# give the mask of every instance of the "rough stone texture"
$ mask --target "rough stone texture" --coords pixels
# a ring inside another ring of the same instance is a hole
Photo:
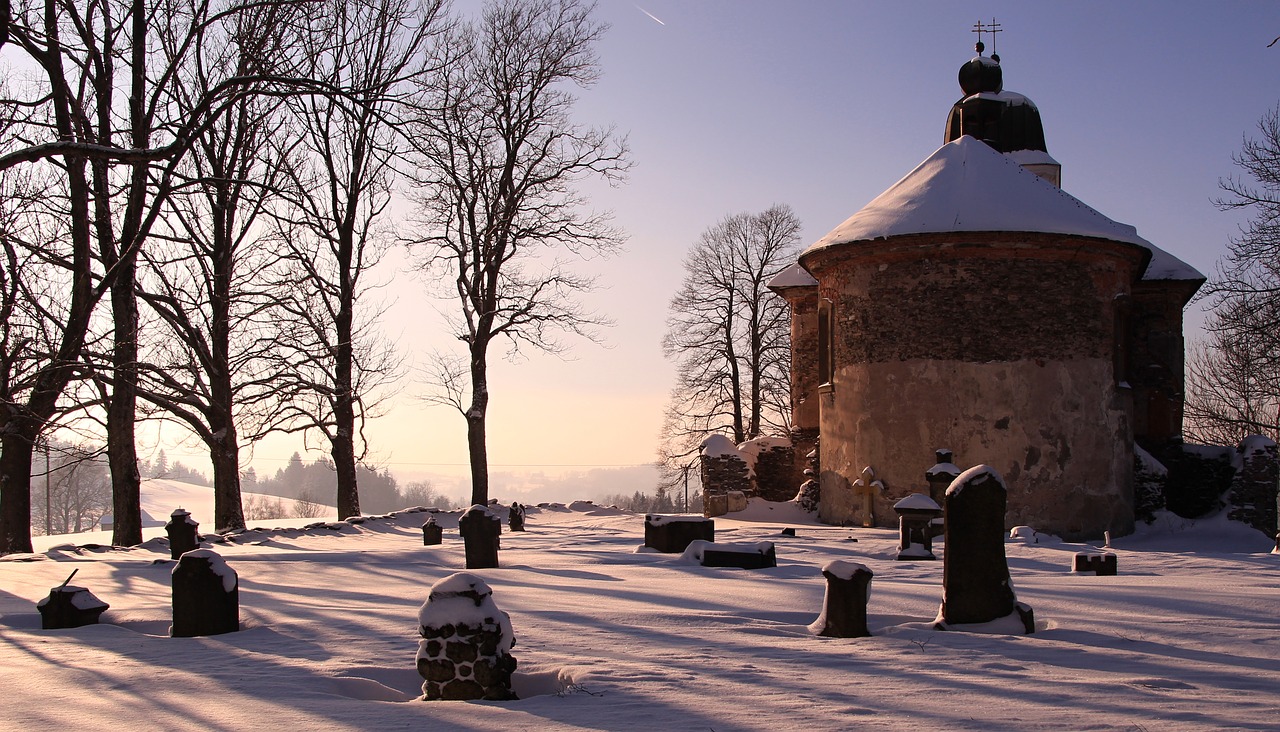
[[[1013,589],[1004,548],[1005,527],[1006,489],[998,475],[980,466],[961,475],[948,490],[945,498],[946,524],[941,619],[945,625],[985,623],[1012,615],[1018,603]],[[1027,628],[1028,634],[1034,630],[1034,625]]]
[[[1168,470],[1164,497],[1168,510],[1185,518],[1199,518],[1222,508],[1224,495],[1230,488],[1234,473],[1232,462],[1234,452],[1233,448],[1181,444],[1174,443],[1153,454]]]
[[[755,471],[756,493],[765,500],[779,502],[790,500],[795,494],[799,482],[795,480],[795,453],[793,445],[775,446],[760,452],[756,458]]]
[[[1134,284],[1129,305],[1128,349],[1124,379],[1132,389],[1134,410],[1133,427],[1135,439],[1148,448],[1180,439],[1183,419],[1185,379],[1184,374],[1185,344],[1183,334],[1183,309],[1200,285],[1200,280],[1166,280],[1162,281],[1140,281]]]
[[[1168,476],[1168,470],[1153,457],[1139,446],[1135,445],[1134,480],[1134,504],[1135,520],[1150,524],[1154,520],[1155,512],[1166,507],[1165,495]]]
[[[191,517],[190,513],[181,508],[174,510],[165,526],[169,541],[171,558],[177,560],[185,553],[199,548],[198,525]]]
[[[645,518],[645,546],[664,553],[682,553],[693,540],[714,541],[714,520],[709,518],[683,517],[679,520],[663,520],[661,514],[647,514]]]
[[[818,428],[814,427],[810,429],[792,429],[789,438],[792,445],[793,457],[793,486],[800,486],[812,478],[818,475],[820,469],[817,463],[819,436]],[[816,393],[813,398],[815,413],[818,401]]]
[[[722,516],[728,513],[728,496],[724,494],[715,494],[704,492],[704,496],[703,500],[704,508],[703,515],[709,518],[718,516]]]
[[[712,511],[721,505],[714,498],[723,496],[731,491],[740,491],[748,495],[754,495],[746,461],[735,455],[725,455],[711,456],[703,454],[700,458],[700,477],[703,488],[704,514],[709,517],[722,514],[728,510],[726,505],[718,514]]]
[[[442,527],[438,525],[433,517],[427,520],[422,526],[424,546],[437,545],[442,544],[443,531]]]
[[[869,596],[869,587],[874,573],[866,567],[861,567],[846,577],[831,571],[829,564],[821,571],[827,582],[822,613],[809,629],[821,636],[846,638],[871,636],[867,623],[867,607]]]
[[[1113,553],[1088,553],[1082,552],[1074,555],[1073,562],[1073,572],[1081,573],[1086,572],[1092,572],[1097,576],[1117,576],[1117,556]]]
[[[73,628],[98,623],[103,612],[109,609],[109,604],[102,601],[85,588],[66,585],[50,589],[50,594],[37,603],[37,608],[41,616],[42,630]]]
[[[501,521],[483,506],[474,505],[459,518],[459,532],[464,542],[467,569],[491,568],[499,567],[498,555],[501,530]]]
[[[419,625],[420,642],[416,662],[418,672],[424,680],[422,688],[426,700],[512,700],[517,698],[511,687],[511,679],[518,662],[503,646],[502,614],[492,602],[487,586],[481,584],[485,594],[471,592],[469,597],[474,603],[474,609],[490,611],[488,616],[473,623],[462,622],[426,625]],[[434,589],[427,604],[442,600]],[[469,593],[448,593],[452,597]]]
[[[238,598],[238,580],[228,592],[224,584],[224,578],[213,570],[210,559],[188,553],[182,556],[172,574],[172,607],[173,623],[170,630],[171,637],[185,637],[208,636],[239,631]]]
[[[1231,509],[1229,517],[1253,527],[1269,536],[1277,533],[1277,502],[1280,491],[1280,449],[1274,441],[1262,436],[1255,435],[1245,438],[1237,449],[1237,470],[1231,486],[1230,499]]]
[[[1131,397],[1117,382],[1120,313],[1116,295],[1127,295],[1146,254],[1138,247],[1085,237],[1014,233],[907,235],[811,252],[802,261],[819,281],[821,295],[832,302],[834,372],[831,384],[820,391],[822,446],[822,521],[840,524],[858,515],[850,483],[869,464],[888,486],[911,486],[927,466],[927,451],[943,444],[970,461],[991,464],[1005,475],[1010,486],[1008,519],[1074,540],[1133,530]],[[893,494],[878,499],[874,514],[887,526]],[[1064,486],[1072,491],[1071,500],[1063,500]]]
[[[747,494],[740,491],[730,491],[725,494],[727,512],[738,512],[746,510],[749,504]]]

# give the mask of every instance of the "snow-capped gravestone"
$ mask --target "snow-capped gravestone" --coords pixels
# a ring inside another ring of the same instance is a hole
[[[1075,554],[1073,558],[1072,571],[1076,573],[1092,572],[1096,576],[1117,576],[1117,558],[1114,553],[1106,552],[1082,552]]]
[[[441,526],[436,522],[434,517],[430,517],[422,524],[423,538],[423,545],[426,546],[438,545],[442,544],[443,530]]]
[[[893,508],[899,517],[900,542],[897,560],[932,560],[937,559],[932,550],[933,527],[934,521],[942,516],[944,510],[928,496],[918,493],[913,493],[895,503]]]
[[[926,470],[925,477],[929,487],[930,498],[936,503],[943,501],[946,490],[955,479],[962,471],[953,463],[954,457],[953,452],[948,449],[937,449],[935,453],[935,464]]]
[[[199,548],[199,539],[197,531],[199,524],[191,518],[191,513],[180,507],[173,511],[165,528],[168,536],[171,558],[177,560],[182,554]]]
[[[426,700],[507,700],[517,698],[511,689],[511,677],[518,663],[509,652],[515,642],[509,616],[497,608],[492,598],[492,591],[484,581],[469,573],[456,573],[435,583],[418,615],[420,640],[416,660],[417,670],[425,680],[422,688]]]
[[[238,576],[219,554],[207,549],[197,549],[182,554],[172,572],[172,601],[173,623],[170,629],[171,637],[192,637],[222,634],[239,630],[238,597]]]
[[[823,566],[822,573],[827,582],[823,608],[820,615],[808,628],[814,634],[830,637],[866,637],[871,635],[867,627],[867,615],[866,610],[869,597],[869,586],[874,573],[862,564],[840,560],[834,560]]]
[[[498,554],[501,531],[501,521],[484,506],[477,504],[468,509],[459,519],[459,532],[465,543],[466,569],[499,568]]]
[[[750,569],[760,569],[776,567],[776,550],[773,542],[761,542],[750,544],[740,543],[734,544],[722,543],[718,544],[702,540],[693,540],[683,552],[683,558],[696,562],[705,567],[716,567]]]
[[[942,630],[965,630],[960,626],[1006,621],[998,630],[1016,633],[1018,626],[1027,634],[1035,632],[1031,607],[1017,601],[1010,577],[1004,546],[1007,489],[1001,476],[990,466],[979,465],[962,472],[952,483],[945,493],[945,548],[943,573],[943,598],[936,627]]]
[[[1244,439],[1237,448],[1234,462],[1236,470],[1231,486],[1230,500],[1231,506],[1229,517],[1253,527],[1269,535],[1277,533],[1277,504],[1280,487],[1280,449],[1274,441],[1262,435],[1252,435]]]
[[[42,629],[48,630],[80,627],[92,624],[97,624],[102,613],[109,608],[108,603],[102,601],[85,588],[65,584],[51,589],[49,595],[38,602],[37,606],[42,622]]]
[[[525,531],[525,510],[522,505],[514,501],[509,511],[509,527],[512,532],[521,532]]]
[[[693,540],[714,541],[714,519],[696,515],[666,514],[645,514],[645,546],[664,553],[682,553]]]

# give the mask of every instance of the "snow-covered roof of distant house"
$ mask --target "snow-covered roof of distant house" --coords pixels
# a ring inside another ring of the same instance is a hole
[[[808,287],[818,285],[817,280],[797,262],[789,266],[770,279],[766,286],[772,289],[795,287]]]
[[[913,234],[954,232],[1015,231],[1086,236],[1138,245],[1151,251],[1152,257],[1143,278],[1149,280],[1204,280],[1202,273],[1139,236],[1133,226],[1116,222],[1020,166],[1017,162],[973,137],[963,136],[942,146],[912,171],[805,251],[804,255],[842,244]]]

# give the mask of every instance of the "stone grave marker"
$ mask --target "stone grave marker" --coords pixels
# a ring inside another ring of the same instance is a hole
[[[981,624],[1017,616],[1025,633],[1035,632],[1031,608],[1017,601],[1009,573],[1004,546],[1007,492],[1002,477],[991,466],[979,465],[964,472],[955,479],[945,494],[946,525],[943,576],[943,598],[937,628],[945,630],[960,625]]]
[[[173,511],[165,527],[168,536],[171,558],[176,560],[180,558],[182,554],[199,548],[199,537],[197,531],[199,524],[191,518],[191,514],[180,507]]]
[[[807,627],[815,634],[830,637],[866,637],[872,634],[868,631],[866,610],[869,596],[869,586],[874,573],[862,564],[841,560],[832,560],[822,567],[822,573],[827,582],[823,608],[819,618]]]
[[[219,554],[207,549],[197,549],[182,554],[172,572],[172,600],[173,622],[170,631],[171,637],[190,637],[214,635],[239,631],[238,596],[238,576]]]
[[[476,504],[469,509],[459,518],[459,532],[464,542],[467,569],[495,568],[499,567],[498,555],[502,522],[484,506]]]
[[[422,524],[423,538],[423,545],[426,546],[438,545],[442,544],[443,530],[441,526],[436,522],[434,517],[430,517]]]
[[[713,519],[697,515],[681,514],[645,514],[645,546],[664,553],[682,553],[693,540],[714,541],[715,524]]]
[[[418,615],[420,641],[416,659],[417,670],[424,680],[423,691],[426,700],[509,700],[517,698],[511,688],[511,677],[517,666],[517,661],[510,653],[515,639],[508,614],[499,610],[492,598],[492,591],[482,579],[467,573],[456,573],[435,583]]]
[[[79,570],[73,571],[63,584],[50,590],[50,594],[37,603],[37,608],[41,616],[43,630],[73,628],[98,623],[102,613],[109,608],[109,604],[96,597],[86,588],[68,584]]]
[[[525,510],[523,506],[517,502],[513,502],[509,512],[509,527],[512,532],[521,532],[525,531]]]
[[[894,504],[893,508],[899,517],[900,543],[897,555],[897,560],[936,560],[932,550],[933,522],[943,514],[943,509],[928,496],[918,493],[913,493]]]

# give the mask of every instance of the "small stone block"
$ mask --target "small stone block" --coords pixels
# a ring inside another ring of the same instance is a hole
[[[42,630],[73,628],[98,623],[101,614],[110,607],[84,588],[73,586],[66,586],[51,589],[50,594],[36,605],[42,620]]]
[[[1074,555],[1073,566],[1073,572],[1093,572],[1097,576],[1115,576],[1117,572],[1117,556],[1112,553],[1092,553],[1082,552]]]
[[[740,551],[707,549],[702,554],[701,565],[705,567],[724,567],[748,569],[759,569],[777,567],[774,544],[770,543],[765,551]]]
[[[697,516],[647,514],[645,518],[645,546],[663,553],[682,553],[695,540],[714,541],[714,520]]]
[[[443,529],[432,519],[430,519],[422,525],[423,537],[423,545],[426,546],[442,544]]]

